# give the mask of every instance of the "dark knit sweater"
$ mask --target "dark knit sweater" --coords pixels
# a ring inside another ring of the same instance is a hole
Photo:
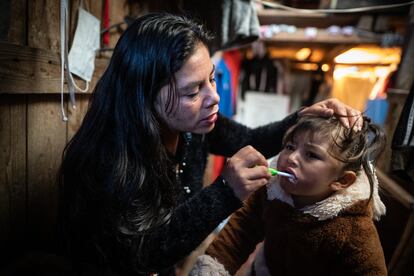
[[[107,229],[107,233],[83,233],[81,237],[74,237],[78,244],[71,247],[83,252],[72,252],[83,265],[81,269],[88,274],[103,275],[147,275],[152,272],[167,275],[171,274],[174,265],[198,246],[215,228],[222,221],[241,206],[241,202],[234,194],[231,188],[226,185],[220,177],[207,187],[202,189],[202,181],[207,161],[208,153],[231,156],[244,146],[251,145],[267,157],[275,156],[280,150],[284,133],[297,120],[297,112],[282,120],[253,130],[219,115],[214,129],[206,135],[185,134],[185,143],[179,146],[175,160],[179,163],[177,183],[182,186],[180,200],[176,205],[168,222],[149,233],[142,233],[120,234],[121,225],[116,229]],[[71,227],[82,227],[82,225],[75,226]]]

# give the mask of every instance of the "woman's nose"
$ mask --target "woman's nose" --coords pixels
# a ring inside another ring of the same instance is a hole
[[[206,94],[206,102],[207,106],[211,106],[216,105],[218,104],[220,100],[220,96],[219,96],[216,88],[215,85],[211,84],[207,87],[208,90]]]

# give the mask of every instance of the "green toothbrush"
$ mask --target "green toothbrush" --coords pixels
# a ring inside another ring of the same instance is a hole
[[[295,176],[291,174],[283,172],[281,172],[273,168],[268,168],[268,170],[271,174],[273,176],[278,175],[290,178],[291,179],[295,179]]]

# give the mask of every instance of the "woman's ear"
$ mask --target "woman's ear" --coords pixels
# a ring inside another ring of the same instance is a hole
[[[345,171],[341,177],[340,177],[335,181],[330,184],[330,188],[331,187],[333,191],[339,191],[345,189],[355,182],[355,181],[357,177],[355,172],[353,171]]]

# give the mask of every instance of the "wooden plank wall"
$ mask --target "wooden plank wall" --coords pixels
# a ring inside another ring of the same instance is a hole
[[[0,29],[0,245],[2,258],[0,265],[7,263],[11,259],[22,255],[28,251],[47,251],[52,249],[54,244],[57,203],[57,191],[56,174],[59,167],[64,146],[77,130],[86,112],[91,91],[76,96],[77,109],[73,110],[67,106],[67,95],[65,95],[65,108],[70,120],[66,123],[61,120],[60,107],[60,31],[59,27],[60,13],[60,1],[52,0],[15,0],[2,2],[0,11],[2,27]],[[84,0],[84,7],[100,20],[102,11],[102,1]],[[77,18],[77,9],[81,0],[72,0],[70,10],[70,35],[72,40]],[[106,59],[96,61],[96,69],[90,91],[108,63]],[[116,1],[119,5],[123,5],[123,1]]]
[[[4,248],[15,251],[11,246],[15,246],[15,248],[22,248],[25,244],[24,239],[26,227],[26,221],[27,215],[26,210],[27,166],[26,135],[27,131],[26,126],[26,109],[27,95],[11,95],[7,97],[0,95],[0,147],[1,151],[0,160],[0,223],[3,227],[0,228],[0,238],[1,248]],[[24,1],[14,1],[8,5],[9,13],[3,8],[1,12],[4,18],[7,18],[7,22],[3,22],[7,28],[2,29],[1,38],[14,44],[25,45],[26,41],[26,19],[24,15],[26,8]]]
[[[12,248],[11,244],[16,248],[20,248],[24,246],[24,239],[26,227],[26,185],[27,181],[26,164],[27,160],[26,141],[26,95],[12,95],[9,97],[0,96],[0,148],[1,152],[0,157],[0,248]],[[2,250],[2,254],[7,253]]]

